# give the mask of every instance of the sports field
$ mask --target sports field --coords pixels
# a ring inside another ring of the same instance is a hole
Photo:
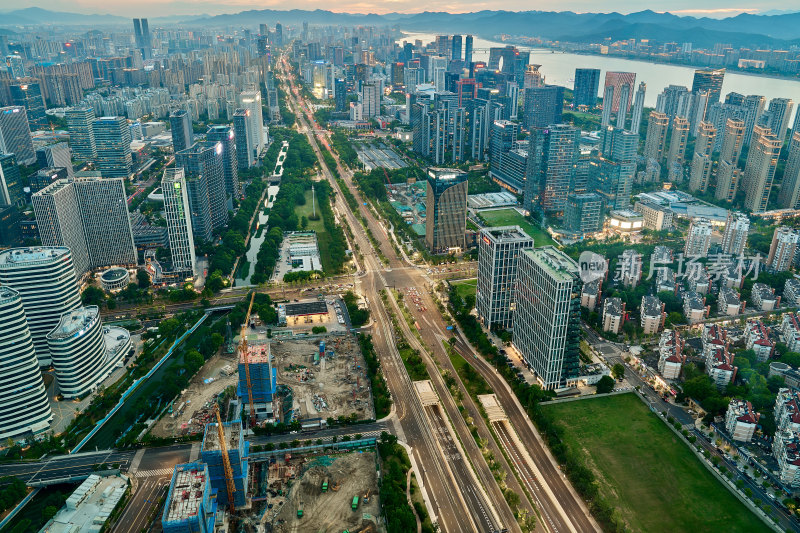
[[[728,533],[769,531],[765,524],[732,495],[700,462],[682,441],[632,393],[542,406],[545,413],[551,416],[564,430],[563,438],[572,453],[585,460],[585,464],[595,472],[601,494],[632,531],[665,532],[685,532],[724,531]]]
[[[483,211],[479,212],[480,215],[485,221],[488,226],[504,226],[515,225],[519,226],[527,233],[534,238],[535,246],[551,245],[555,243],[546,231],[530,222],[514,209],[503,209]]]

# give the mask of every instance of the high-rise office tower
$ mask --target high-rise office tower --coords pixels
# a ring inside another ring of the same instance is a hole
[[[17,292],[22,300],[30,332],[40,366],[48,367],[51,363],[46,336],[58,323],[63,313],[80,307],[81,301],[70,251],[64,247],[37,247],[33,248],[18,248],[0,251],[0,285],[10,287]]]
[[[594,108],[597,104],[600,76],[600,70],[588,68],[576,68],[575,72],[574,91],[574,106],[586,105],[590,108]]]
[[[337,78],[335,81],[335,111],[339,112],[343,112],[346,110],[347,102],[347,95],[346,84],[345,80],[341,78]]]
[[[60,394],[67,399],[81,397],[96,389],[111,372],[116,364],[125,356],[124,351],[115,352],[106,350],[103,328],[98,306],[87,306],[65,312],[60,318],[59,322],[47,335],[48,349],[51,356]]]
[[[431,253],[446,253],[453,249],[464,249],[465,241],[467,205],[467,193],[468,187],[467,174],[456,169],[436,168],[429,168],[427,172],[426,221],[426,244]]]
[[[247,117],[248,141],[250,144],[250,148],[253,153],[253,159],[258,160],[265,145],[265,141],[261,100],[261,92],[257,90],[255,91],[245,91],[240,94],[240,106],[248,111]]]
[[[69,141],[72,152],[76,160],[85,161],[91,161],[95,159],[97,155],[93,124],[95,119],[93,107],[86,107],[76,107],[70,108],[65,111],[65,117],[70,138]]]
[[[74,273],[79,280],[90,270],[91,264],[78,201],[75,189],[70,181],[62,179],[55,182],[34,194],[31,199],[36,217],[38,229],[42,244],[49,247],[66,247],[70,250],[72,263],[74,267]]]
[[[686,146],[688,141],[689,133],[689,121],[682,117],[676,117],[673,121],[671,138],[667,158],[667,166],[671,174],[673,167],[680,166],[680,174],[682,177],[682,168],[684,163]]]
[[[655,111],[650,112],[643,154],[646,160],[653,159],[657,161],[661,161],[665,147],[669,123],[669,118],[666,114]]]
[[[23,189],[20,172],[16,162],[16,157],[12,154],[0,154],[0,204],[7,205],[12,205],[16,207],[22,207],[25,203],[25,195]]]
[[[131,226],[124,180],[119,178],[78,177],[71,184],[75,191],[91,268],[117,265],[133,266],[137,264],[137,256]]]
[[[465,39],[464,58],[465,65],[468,67],[472,63],[473,47],[473,35],[466,35]]]
[[[192,277],[196,274],[196,266],[192,225],[191,209],[189,203],[188,190],[182,167],[165,169],[161,183],[164,196],[164,209],[173,270],[183,272]]]
[[[275,43],[278,47],[283,46],[283,29],[282,25],[279,21],[275,26],[275,31],[274,35],[275,39]]]
[[[729,211],[727,217],[721,245],[723,253],[739,256],[743,254],[747,241],[750,224],[750,220],[744,213]]]
[[[149,30],[148,20],[145,18],[141,19],[135,18],[133,19],[135,43],[140,50],[142,55],[142,59],[151,59],[152,55],[152,41]]]
[[[491,125],[489,153],[490,166],[496,171],[502,167],[502,161],[503,155],[513,149],[519,133],[519,123],[506,120],[496,120]]]
[[[71,161],[71,153],[68,144],[64,142],[60,142],[43,146],[36,149],[37,163],[40,168],[65,168],[68,177],[74,177],[74,170]]]
[[[523,250],[520,254],[517,265],[513,343],[531,369],[542,388],[550,390],[565,386],[567,381],[578,376],[580,359],[580,302],[581,284],[578,265],[564,253],[551,245],[539,248]]]
[[[587,234],[594,233],[602,230],[604,205],[605,202],[602,196],[596,193],[570,193],[567,199],[567,203],[565,211],[563,229],[577,238],[581,239]]]
[[[487,327],[499,326],[508,330],[512,327],[514,307],[514,293],[516,282],[518,256],[523,249],[534,248],[534,240],[518,226],[485,228],[481,230],[478,245],[478,269],[477,276],[476,309],[480,321]]]
[[[132,172],[131,134],[125,117],[121,116],[100,117],[94,121],[94,132],[97,155],[97,167],[104,177],[119,177],[126,178],[130,176]]]
[[[701,69],[695,70],[691,89],[692,93],[698,93],[701,91],[707,91],[709,96],[709,102],[717,102],[720,100],[722,87],[725,73],[725,68],[721,69]]]
[[[239,108],[235,110],[233,118],[234,137],[236,146],[237,165],[239,170],[245,170],[254,165],[255,161],[251,147],[251,141],[249,140],[248,123],[248,118],[249,110]]]
[[[773,98],[770,102],[767,111],[763,114],[767,117],[761,122],[768,127],[778,139],[783,144],[788,126],[794,103],[791,99],[785,98]]]
[[[21,56],[17,54],[7,55],[5,59],[7,70],[13,79],[26,77],[26,72],[24,60]]]
[[[604,88],[603,105],[603,109],[601,119],[601,127],[606,127],[611,125],[611,121],[612,109],[613,105],[609,104],[610,102],[613,104],[615,89],[614,85],[606,85]]]
[[[8,85],[8,89],[10,94],[13,105],[25,107],[30,127],[37,129],[40,128],[46,128],[49,124],[46,113],[46,107],[39,80],[35,78],[22,78]]]
[[[0,286],[0,322],[3,326],[0,330],[0,351],[3,355],[3,364],[0,368],[0,394],[3,400],[0,404],[0,439],[17,438],[47,430],[53,417],[39,367],[22,301],[18,292],[7,286]]]
[[[600,158],[590,158],[588,164],[588,191],[599,194],[604,200],[606,206],[612,209],[623,209],[629,206],[633,181],[636,170],[636,162],[638,143],[638,135],[611,126],[601,130]]]
[[[633,133],[638,135],[640,130],[646,90],[646,86],[645,82],[640,82],[636,94],[633,105],[630,130]]]
[[[613,114],[619,112],[620,100],[622,94],[621,87],[624,85],[628,86],[628,95],[633,94],[635,82],[636,73],[628,72],[621,72],[607,71],[605,79],[605,87],[613,86],[614,88],[612,110]],[[628,101],[628,105],[624,111],[627,113],[630,108],[630,98]]]
[[[523,125],[526,129],[543,128],[553,125],[562,123],[563,119],[563,86],[547,85],[542,87],[533,87],[524,89],[524,116]]]
[[[30,128],[27,118],[25,107],[20,106],[0,107],[0,153],[15,154],[18,164],[27,165],[34,163],[37,159],[34,151]]]
[[[767,129],[756,126],[743,175],[744,188],[746,192],[745,207],[753,213],[760,213],[766,210],[773,182],[778,159],[782,145],[781,141]]]
[[[710,245],[712,232],[713,230],[710,221],[706,218],[701,217],[691,220],[686,240],[684,251],[685,255],[689,257],[703,257],[707,256]]]
[[[787,226],[780,226],[774,230],[773,237],[766,262],[766,266],[773,271],[777,272],[789,270],[793,263],[800,238],[797,230]]]
[[[529,154],[525,185],[524,208],[532,211],[536,208],[558,216],[564,211],[570,184],[574,179],[579,152],[580,131],[572,126],[559,124],[543,129],[533,129],[529,138]]]
[[[453,35],[451,41],[452,44],[451,49],[451,60],[460,61],[462,57],[462,35]]]
[[[619,112],[617,112],[616,123],[616,128],[625,129],[627,111],[630,106],[630,99],[632,88],[625,84],[623,84],[620,88]]]
[[[208,203],[212,230],[220,228],[226,225],[228,221],[228,215],[223,157],[223,148],[221,142],[206,141],[201,143],[196,143],[188,149],[176,154],[176,165],[185,168],[185,176],[191,185],[194,181],[194,176],[204,174],[207,190]]]
[[[238,177],[237,155],[235,138],[233,129],[230,126],[222,125],[209,126],[206,137],[208,141],[222,144],[222,161],[226,194],[232,198],[239,198],[241,194],[241,188]]]
[[[539,69],[542,66],[538,64],[530,64],[524,69],[523,76],[523,83],[522,85],[523,89],[541,87],[545,87],[545,79]]]
[[[779,198],[780,205],[785,208],[796,209],[800,208],[800,130],[794,130],[789,145],[789,151]]]
[[[187,149],[194,143],[193,136],[193,131],[191,117],[185,110],[179,109],[172,112],[169,117],[174,153]]]
[[[691,191],[699,191],[706,192],[709,184],[712,165],[712,155],[716,134],[716,130],[712,124],[707,122],[702,122],[699,128],[698,135],[695,141],[695,148],[691,164],[689,186]]]
[[[362,84],[361,101],[364,107],[364,116],[370,118],[380,115],[381,91],[381,80],[371,80]]]

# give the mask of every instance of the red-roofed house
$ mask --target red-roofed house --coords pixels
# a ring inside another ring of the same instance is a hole
[[[678,379],[686,356],[682,354],[683,342],[678,332],[673,330],[663,330],[659,344],[659,355],[658,368],[659,372],[664,379]]]
[[[725,426],[728,433],[734,440],[745,442],[749,442],[752,438],[758,422],[760,414],[755,412],[750,402],[733,398],[729,404],[725,418]]]
[[[775,343],[769,337],[770,330],[759,320],[748,321],[745,331],[746,344],[747,349],[753,350],[756,354],[759,362],[766,361],[773,356],[775,349]]]
[[[800,318],[797,313],[784,313],[781,325],[781,334],[783,335],[783,339],[789,350],[789,351],[796,352],[800,349]]]

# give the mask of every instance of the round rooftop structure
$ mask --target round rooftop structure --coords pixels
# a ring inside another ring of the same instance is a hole
[[[127,269],[120,267],[112,267],[102,272],[100,276],[101,287],[108,292],[121,290],[128,286],[130,282],[130,275]]]

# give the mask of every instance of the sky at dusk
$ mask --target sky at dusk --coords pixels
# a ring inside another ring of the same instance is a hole
[[[670,12],[680,15],[707,16],[718,18],[735,15],[743,12],[760,13],[776,10],[798,10],[793,2],[785,0],[743,0],[620,0],[609,2],[593,0],[508,0],[491,1],[481,0],[389,0],[371,1],[359,0],[341,0],[336,2],[317,0],[298,0],[288,3],[284,0],[200,0],[188,1],[140,0],[0,0],[0,12],[29,7],[39,7],[52,10],[86,13],[106,13],[124,16],[162,16],[180,14],[198,15],[203,14],[233,13],[250,9],[324,9],[340,12],[363,13],[385,13],[392,12],[413,13],[424,11],[462,12],[503,9],[516,11],[529,10],[590,12],[604,12],[615,11],[626,13],[648,9],[663,11],[668,8]]]

